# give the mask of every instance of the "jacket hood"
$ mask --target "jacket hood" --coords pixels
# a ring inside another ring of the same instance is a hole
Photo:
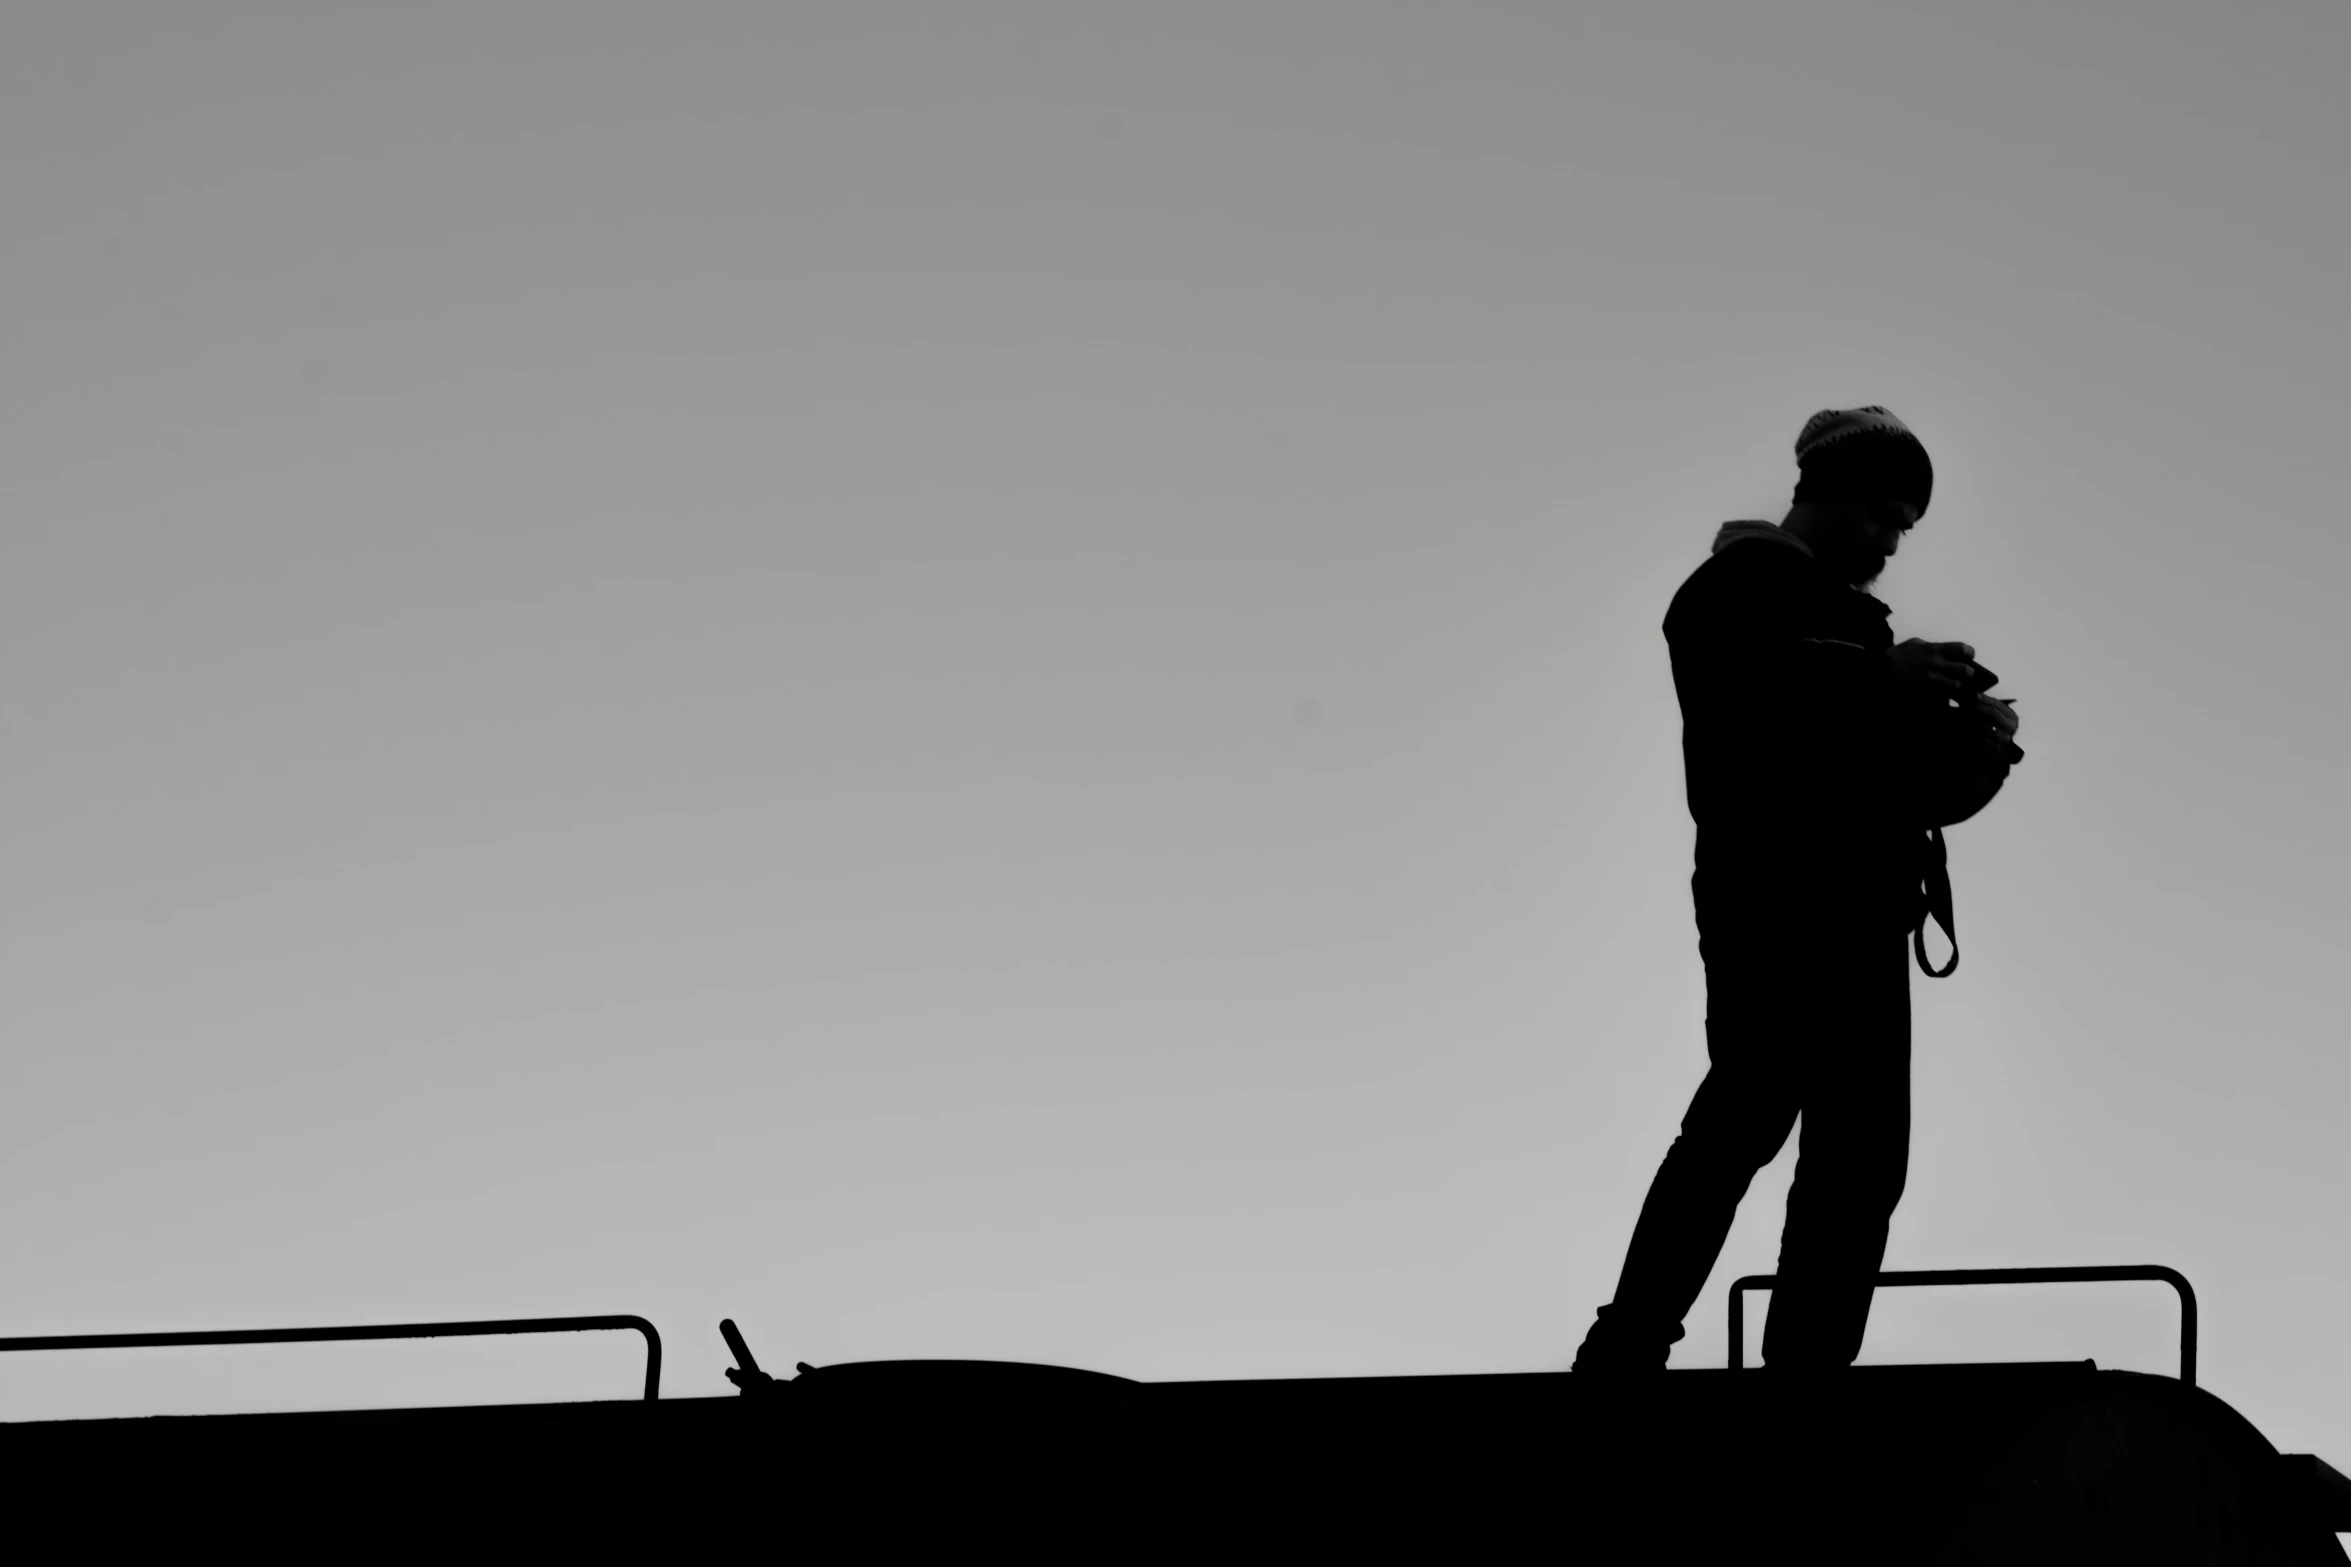
[[[1809,546],[1777,524],[1759,520],[1737,520],[1721,524],[1709,553],[1717,553],[1732,544],[1751,538],[1769,539],[1796,549],[1810,557],[1815,555]]]

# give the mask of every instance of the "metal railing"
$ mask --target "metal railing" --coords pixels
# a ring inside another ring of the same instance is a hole
[[[2116,1265],[2108,1266],[1883,1271],[1875,1276],[1876,1287],[2032,1283],[2148,1281],[2168,1283],[2179,1296],[2181,1311],[2180,1382],[2195,1385],[2198,1316],[2195,1293],[2189,1281],[2179,1272],[2163,1265]],[[1743,1291],[1772,1288],[1778,1283],[1777,1275],[1748,1275],[1732,1282],[1729,1297],[1729,1368],[1743,1370]]]
[[[631,1314],[540,1318],[296,1328],[70,1335],[0,1338],[0,1353],[51,1350],[178,1347],[304,1343],[624,1330],[643,1335],[647,1351],[643,1399],[658,1400],[662,1350],[659,1332],[649,1320]]]

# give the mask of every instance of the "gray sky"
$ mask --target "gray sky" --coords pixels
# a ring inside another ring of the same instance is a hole
[[[1559,1368],[1611,1287],[1638,1202],[1705,1064],[1677,722],[1659,620],[1721,520],[1785,510],[1796,428],[1817,407],[1884,402],[1920,431],[1939,470],[1933,508],[1881,584],[1899,634],[1970,640],[2018,698],[2027,759],[1992,809],[1951,835],[1963,966],[1914,983],[1916,1136],[1888,1267],[2167,1261],[2200,1288],[2205,1380],[2282,1445],[2351,1460],[2342,899],[2350,742],[2336,642],[2350,357],[2344,7],[2310,5],[120,5],[14,3],[0,29],[4,449],[0,1323],[19,1333],[634,1310],[669,1333],[674,1392],[723,1392],[722,1314],[773,1364],[922,1355],[1049,1360],[1150,1378]],[[0,1368],[0,1411],[43,1413],[628,1393],[634,1340],[93,1360]],[[2170,1370],[2169,1292],[2129,1286],[1882,1298],[1863,1359],[2058,1358]],[[1675,1364],[1721,1364],[1727,1280],[1771,1268],[1794,1144],[1758,1181]]]

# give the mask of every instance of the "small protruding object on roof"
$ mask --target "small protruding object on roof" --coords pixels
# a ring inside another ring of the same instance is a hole
[[[720,1321],[720,1332],[738,1365],[727,1369],[725,1375],[745,1396],[766,1391],[777,1385],[776,1380],[761,1369],[736,1324],[731,1318]]]

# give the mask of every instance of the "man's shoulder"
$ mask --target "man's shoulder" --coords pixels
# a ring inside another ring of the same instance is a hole
[[[1808,551],[1791,541],[1778,540],[1760,533],[1733,536],[1719,542],[1691,574],[1691,578],[1753,579],[1796,582],[1813,580],[1820,568]]]
[[[1810,557],[1795,546],[1757,534],[1725,540],[1689,574],[1674,596],[1667,615],[1668,630],[1691,615],[1706,613],[1743,600],[1801,594],[1812,589],[1817,570]]]

